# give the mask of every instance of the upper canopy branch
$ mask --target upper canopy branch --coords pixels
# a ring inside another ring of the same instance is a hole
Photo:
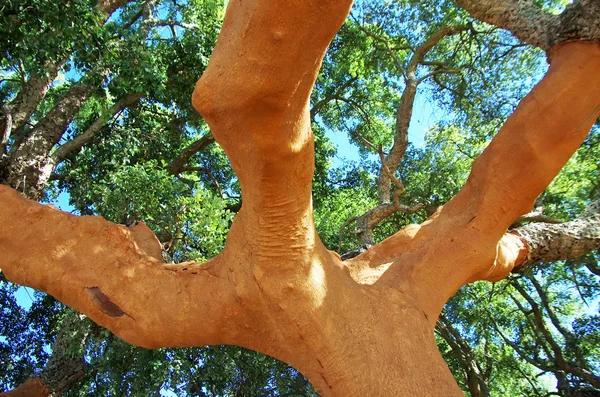
[[[576,0],[571,4],[567,5],[564,11],[558,16],[550,14],[534,4],[531,0],[457,0],[457,4],[466,9],[474,18],[508,30],[520,40],[534,46],[538,47],[547,52],[554,46],[562,42],[572,40],[600,40],[600,3],[595,0]]]
[[[469,12],[474,18],[511,31],[520,40],[537,47],[541,48],[546,51],[550,50],[551,42],[549,28],[556,24],[555,17],[535,5],[529,0],[457,0],[456,3]]]

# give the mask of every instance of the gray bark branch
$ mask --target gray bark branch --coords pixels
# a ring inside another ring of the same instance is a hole
[[[518,272],[527,266],[542,262],[550,262],[580,257],[589,252],[600,248],[600,199],[597,199],[584,210],[575,220],[558,224],[540,223],[532,223],[516,228],[511,231],[519,236],[526,242],[528,251],[525,260],[512,271]]]
[[[572,40],[600,40],[600,2],[593,0],[577,0],[567,6],[562,14],[556,16],[548,13],[535,5],[529,0],[457,0],[457,4],[469,12],[474,18],[508,30],[521,41],[542,49],[547,52],[554,46],[562,42]]]

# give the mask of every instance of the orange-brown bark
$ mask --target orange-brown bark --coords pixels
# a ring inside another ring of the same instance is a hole
[[[351,1],[230,1],[220,38],[205,74],[196,86],[193,103],[210,125],[215,140],[224,148],[242,185],[243,206],[234,221],[223,253],[205,264],[161,265],[159,244],[146,226],[127,229],[96,217],[76,217],[26,199],[7,187],[0,187],[0,247],[3,271],[10,280],[46,291],[129,342],[147,347],[192,346],[221,343],[237,344],[269,354],[298,367],[323,396],[462,395],[438,351],[432,333],[442,304],[462,285],[473,280],[502,278],[524,255],[525,248],[517,237],[503,233],[520,214],[527,212],[535,199],[581,142],[598,112],[600,44],[572,43],[556,48],[549,74],[522,103],[477,162],[464,189],[424,224],[409,227],[347,263],[325,248],[316,234],[312,212],[311,192],[314,152],[308,107],[309,96],[327,46],[349,11]]]
[[[466,283],[482,279],[495,281],[506,277],[515,265],[526,256],[526,246],[522,240],[511,234],[505,235],[507,229],[514,220],[531,209],[535,200],[556,175],[585,138],[600,112],[600,42],[570,42],[553,48],[550,68],[543,80],[526,96],[484,152],[474,163],[469,179],[458,195],[436,213],[431,219],[419,226],[412,226],[393,236],[351,262],[356,272],[374,273],[374,269],[386,263],[399,263],[384,274],[378,282],[391,286],[398,285],[420,297],[431,316],[437,316],[443,305],[456,290]]]

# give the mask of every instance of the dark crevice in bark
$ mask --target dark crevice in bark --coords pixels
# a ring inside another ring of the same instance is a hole
[[[93,287],[89,288],[85,288],[84,291],[90,298],[96,307],[103,313],[109,316],[114,317],[121,317],[126,314],[119,306],[112,302],[108,296],[102,292],[102,290],[98,287]]]

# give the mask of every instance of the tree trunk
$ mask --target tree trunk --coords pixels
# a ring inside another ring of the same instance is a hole
[[[12,128],[13,134],[23,134],[23,129],[25,125],[46,94],[52,83],[57,76],[63,62],[51,63],[46,64],[46,73],[42,75],[33,75],[23,86],[13,101],[7,105],[12,117]]]
[[[1,182],[12,187],[33,199],[39,199],[44,188],[56,164],[50,156],[51,149],[57,144],[71,122],[92,91],[91,87],[83,84],[76,84],[62,97],[57,104],[27,135],[21,142],[15,145],[11,151],[8,169],[4,174],[5,180]]]
[[[53,81],[55,80],[61,68],[67,59],[46,62],[44,68],[44,73],[34,74],[24,83],[16,97],[6,106],[10,112],[12,121],[11,129],[19,140],[19,134],[23,134],[23,129],[26,123],[44,98]],[[104,22],[118,8],[131,0],[100,0],[96,6],[105,16]]]
[[[161,264],[161,248],[155,236],[142,223],[131,229],[94,217],[77,217],[31,201],[8,187],[0,186],[0,250],[3,254],[2,271],[14,282],[47,291],[128,342],[150,348],[232,344],[248,347],[288,362],[300,370],[323,396],[463,395],[437,349],[433,331],[444,303],[464,284],[481,279],[494,280],[505,277],[521,259],[520,239],[505,232],[515,219],[530,210],[536,197],[542,192],[581,143],[600,112],[597,99],[600,94],[600,43],[570,43],[554,48],[549,73],[520,104],[482,155],[475,162],[469,179],[459,194],[422,224],[410,226],[349,261],[342,262],[337,254],[326,249],[315,232],[310,189],[314,166],[314,142],[310,128],[309,97],[327,46],[349,12],[351,1],[229,1],[222,31],[208,67],[194,90],[193,103],[208,122],[215,140],[223,147],[240,182],[244,202],[231,227],[224,251],[206,263]]]

